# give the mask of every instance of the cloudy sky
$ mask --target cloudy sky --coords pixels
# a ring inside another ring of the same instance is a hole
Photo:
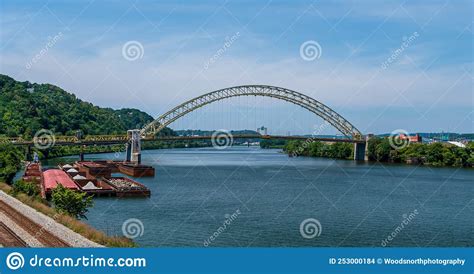
[[[454,132],[473,132],[473,1],[185,1],[10,1],[0,0],[0,72],[21,81],[55,84],[85,100],[100,106],[116,108],[129,107],[141,109],[156,117],[184,101],[213,90],[243,84],[266,84],[284,87],[307,94],[331,107],[364,132],[384,133],[399,129],[415,132],[449,131]],[[255,128],[264,124],[273,133],[334,133],[334,129],[321,127],[322,121],[313,114],[296,106],[266,98],[238,98],[210,105],[176,122],[171,128],[218,129]]]

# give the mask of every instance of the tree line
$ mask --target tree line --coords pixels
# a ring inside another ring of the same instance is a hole
[[[399,147],[392,145],[397,142],[389,137],[384,138],[374,137],[369,140],[367,146],[367,155],[370,161],[398,163],[404,163],[421,164],[435,166],[474,167],[474,142],[467,143],[465,147],[460,147],[447,143],[438,142],[429,144],[419,143],[410,143]],[[291,156],[301,156],[320,157],[344,159],[352,159],[354,151],[353,144],[347,143],[324,143],[317,141],[313,142],[309,141],[292,140],[286,142],[283,146],[283,151]],[[265,148],[272,147],[271,141],[266,141],[262,147]],[[274,143],[279,145],[281,143]]]

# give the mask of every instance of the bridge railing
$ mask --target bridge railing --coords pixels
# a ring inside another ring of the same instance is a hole
[[[71,144],[94,143],[101,144],[120,143],[124,143],[128,141],[128,135],[87,135],[80,139],[75,136],[54,136],[54,141],[52,141],[51,137],[36,137],[30,140],[26,140],[20,137],[11,138],[7,137],[0,137],[0,144],[5,143],[9,143],[23,145],[40,144],[50,144],[53,142],[57,144]],[[284,136],[262,135],[257,135],[246,134],[242,135],[234,135],[233,138],[245,138],[250,139],[254,138],[267,139],[293,139],[298,140],[311,139],[332,142],[363,142],[362,138],[356,138],[348,139],[311,137],[303,136]],[[164,136],[158,137],[148,136],[142,139],[142,141],[165,141],[195,139],[210,139],[214,137],[210,136]]]

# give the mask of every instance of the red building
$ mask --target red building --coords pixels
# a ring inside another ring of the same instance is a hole
[[[410,143],[420,143],[422,142],[422,138],[419,134],[413,135],[415,136],[406,135],[402,133],[399,136],[399,137],[401,140],[405,140],[408,139]]]

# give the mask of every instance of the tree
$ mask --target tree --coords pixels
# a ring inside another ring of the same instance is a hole
[[[88,208],[93,206],[92,196],[89,196],[85,193],[76,192],[72,190],[66,188],[62,185],[58,183],[57,187],[52,191],[52,202],[55,208],[58,212],[65,213],[78,219],[82,218],[87,219],[85,214],[88,212]]]
[[[392,149],[388,138],[383,138],[379,144],[377,144],[375,151],[376,160],[381,162],[385,162],[389,160],[390,158],[390,153]]]
[[[432,165],[441,165],[443,162],[443,146],[445,146],[441,143],[435,143],[428,145],[427,152],[427,161]]]
[[[0,181],[3,181],[9,183],[11,182],[14,176],[20,167],[21,161],[24,157],[21,149],[10,144],[0,144]]]

